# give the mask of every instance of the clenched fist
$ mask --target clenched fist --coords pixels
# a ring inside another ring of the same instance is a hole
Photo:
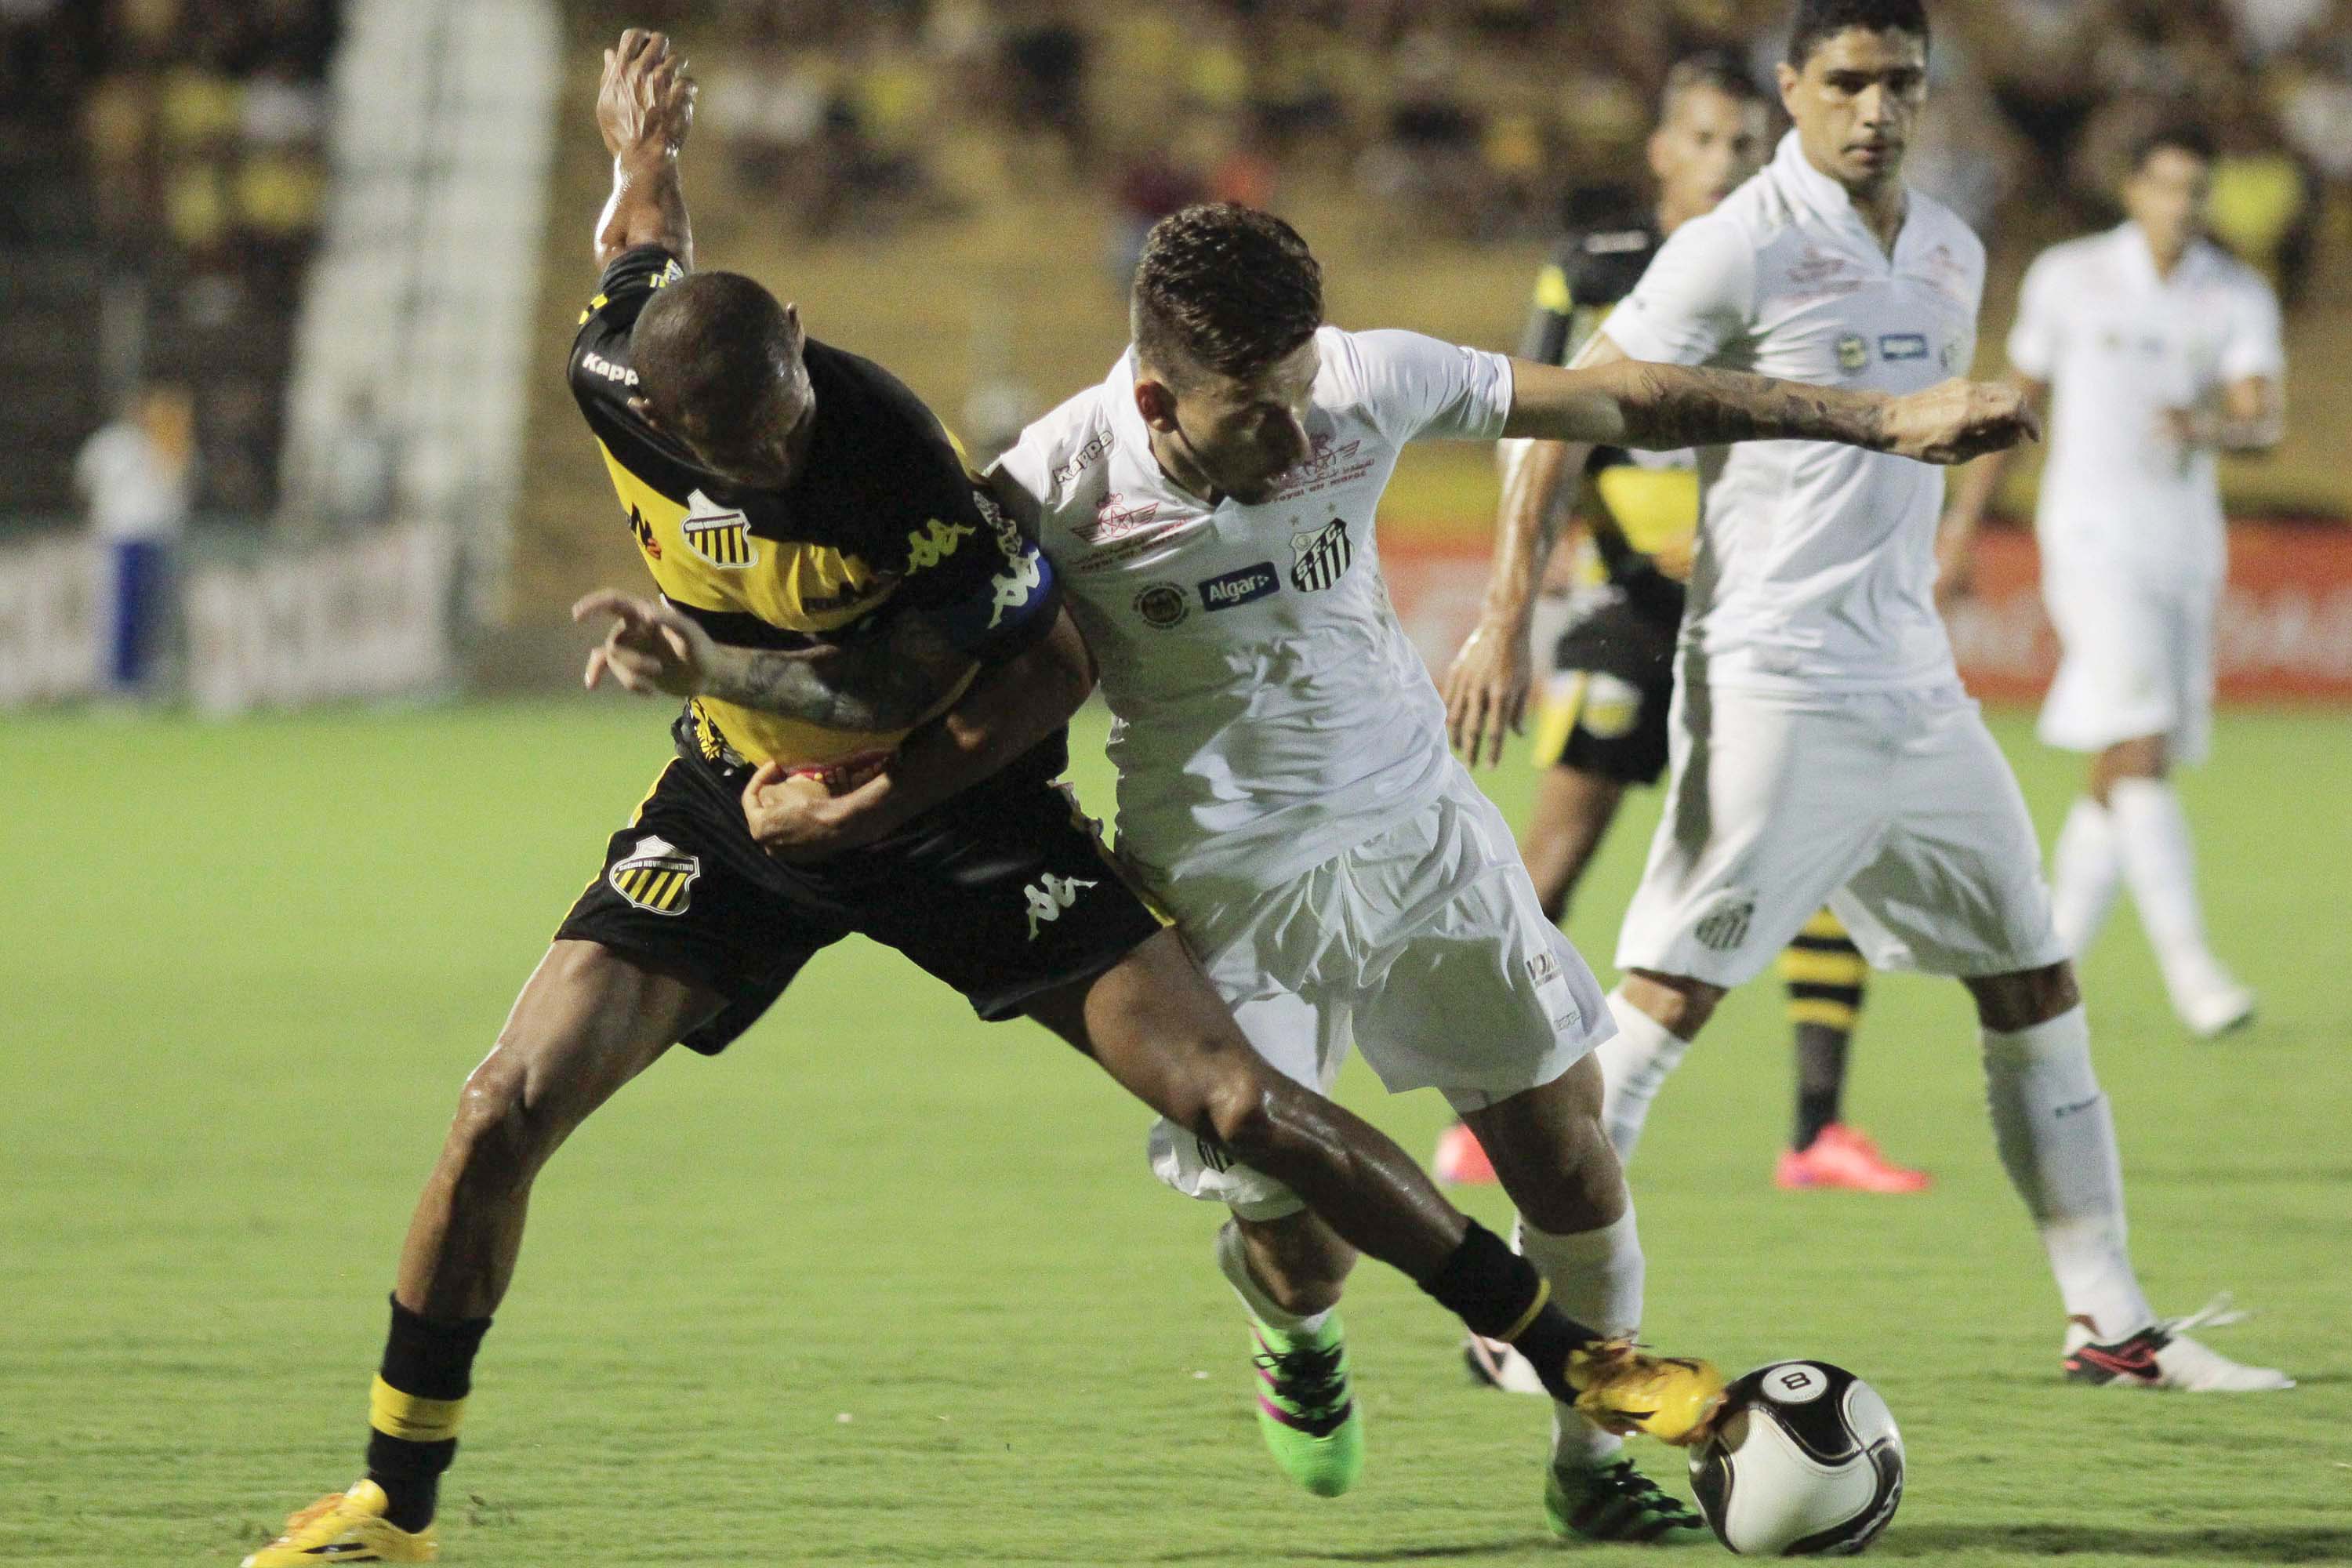
[[[2026,395],[2014,385],[1952,379],[1926,389],[1893,398],[1882,415],[1883,450],[1927,463],[1955,465],[2039,437],[2041,426]]]

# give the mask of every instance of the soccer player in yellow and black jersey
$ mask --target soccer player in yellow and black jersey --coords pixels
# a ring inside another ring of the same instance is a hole
[[[1554,581],[1570,595],[1570,619],[1553,651],[1553,671],[1536,715],[1534,761],[1544,771],[1521,849],[1548,912],[1559,921],[1630,786],[1654,786],[1666,768],[1673,661],[1698,518],[1699,483],[1692,452],[1653,453],[1600,447],[1586,460],[1580,548],[1556,557],[1564,570]],[[1538,275],[1520,352],[1524,358],[1568,364],[1638,281],[1667,235],[1686,219],[1706,213],[1760,167],[1769,150],[1767,105],[1752,79],[1736,60],[1702,54],[1673,68],[1648,153],[1659,195],[1654,208],[1566,234]],[[1778,1185],[1897,1193],[1922,1190],[1929,1178],[1888,1160],[1840,1114],[1848,1045],[1863,1003],[1868,966],[1832,914],[1822,910],[1781,957],[1798,1066],[1792,1139],[1775,1167]],[[1445,1132],[1434,1165],[1442,1178],[1462,1182],[1484,1175],[1486,1161],[1465,1127]]]
[[[751,1025],[816,952],[855,931],[875,937],[965,994],[982,1018],[1034,1017],[1223,1158],[1242,1160],[1296,1190],[1349,1245],[1400,1268],[1474,1331],[1511,1340],[1559,1395],[1624,1427],[1686,1442],[1701,1432],[1723,1383],[1705,1363],[1660,1361],[1569,1320],[1532,1264],[1454,1208],[1391,1140],[1264,1062],[1183,948],[1128,888],[1053,782],[1064,764],[1062,727],[1091,686],[1092,669],[1042,557],[976,491],[950,439],[921,403],[877,365],[804,338],[794,311],[745,277],[697,271],[676,162],[692,118],[692,82],[661,35],[630,30],[607,55],[597,117],[615,162],[615,188],[597,234],[604,277],[573,346],[570,376],[661,597],[591,595],[580,611],[614,623],[587,675],[687,696],[677,751],[570,914],[465,1092],[400,1257],[387,1345],[372,1391],[365,1479],[298,1512],[247,1567],[432,1560],[437,1480],[453,1458],[477,1351],[512,1276],[533,1178],[574,1126],[675,1043],[713,1054]],[[789,813],[755,843],[745,813],[796,765],[831,771],[844,793],[810,782],[797,840]]]

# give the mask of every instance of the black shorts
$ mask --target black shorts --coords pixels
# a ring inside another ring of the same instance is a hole
[[[1555,651],[1555,678],[1539,732],[1547,743],[1538,757],[1542,765],[1559,765],[1631,784],[1654,784],[1665,770],[1668,759],[1668,722],[1681,605],[1680,585],[1652,572],[1657,582],[1638,584],[1636,593],[1621,593],[1570,625]]]
[[[751,838],[739,797],[751,771],[683,754],[666,768],[627,826],[609,839],[604,869],[558,929],[556,939],[593,941],[651,968],[719,992],[728,1005],[681,1043],[714,1055],[752,1025],[814,953],[855,931],[894,948],[964,995],[983,1020],[1014,1017],[1037,995],[1103,972],[1162,926],[1128,885],[1057,776],[1065,754],[1058,736],[982,784],[934,809],[889,838],[812,867],[774,862]]]

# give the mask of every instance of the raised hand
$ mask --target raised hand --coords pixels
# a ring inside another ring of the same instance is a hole
[[[692,122],[697,89],[682,56],[675,55],[665,33],[631,27],[622,35],[617,46],[604,51],[604,68],[599,90],[596,115],[608,152],[617,158],[653,151],[674,157],[683,147]]]
[[[1945,465],[1958,464],[2039,437],[2041,425],[2025,393],[2012,384],[1972,382],[1955,378],[1926,389],[1893,398],[1885,408],[1881,427],[1885,450],[1924,462]]]

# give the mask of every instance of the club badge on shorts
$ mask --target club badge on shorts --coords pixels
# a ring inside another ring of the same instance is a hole
[[[699,874],[699,858],[679,853],[675,847],[656,836],[641,838],[629,857],[615,863],[607,874],[608,884],[633,907],[652,913],[673,917],[684,914],[690,908],[691,888]]]

